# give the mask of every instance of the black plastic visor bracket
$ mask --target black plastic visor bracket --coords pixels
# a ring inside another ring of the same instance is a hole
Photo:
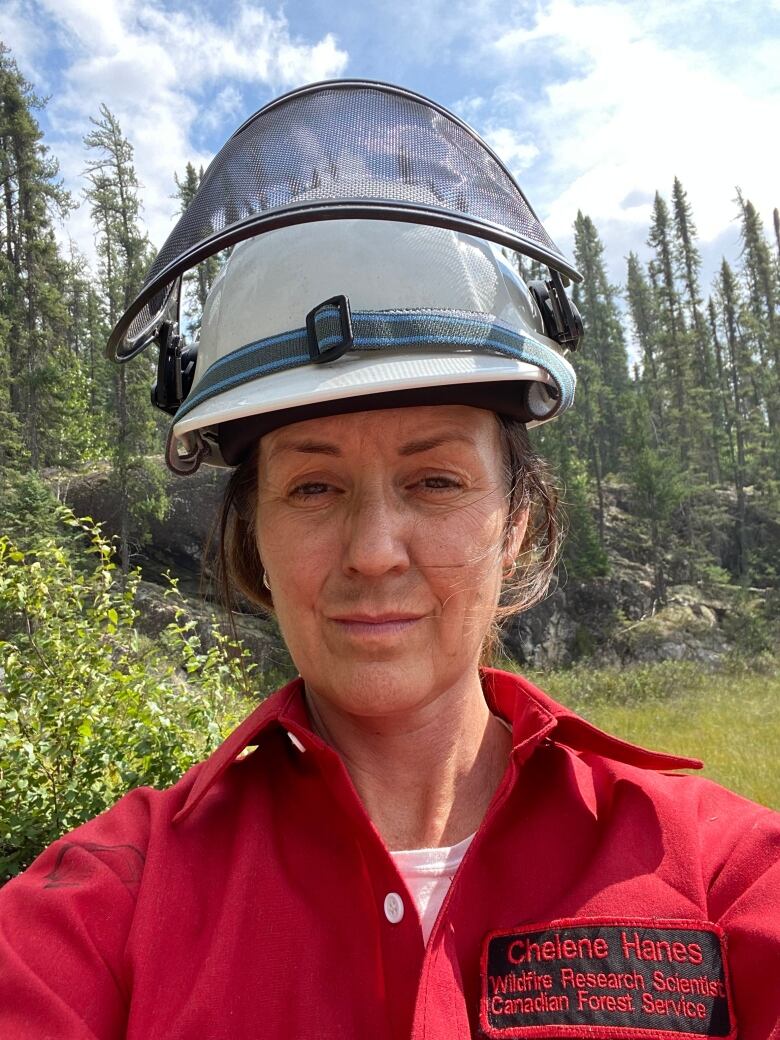
[[[528,288],[536,301],[542,316],[546,335],[561,345],[565,349],[573,351],[577,350],[584,334],[582,320],[578,310],[566,292],[560,274],[550,267],[548,280],[535,280],[528,283]]]
[[[313,363],[325,363],[338,359],[348,350],[352,348],[354,342],[352,320],[349,299],[344,295],[337,295],[319,304],[307,314],[306,321],[309,355]]]
[[[573,351],[577,350],[583,334],[583,326],[579,312],[568,296],[562,282],[559,272],[550,267],[550,301],[553,308],[554,318],[559,334],[555,337],[561,345]]]
[[[164,321],[156,332],[155,338],[159,345],[159,353],[156,382],[151,389],[151,400],[153,405],[170,415],[174,415],[189,392],[194,378],[197,347],[184,347],[181,338],[172,322]]]

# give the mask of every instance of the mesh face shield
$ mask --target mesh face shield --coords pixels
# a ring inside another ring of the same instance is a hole
[[[442,227],[488,239],[544,263],[554,271],[579,281],[580,277],[549,237],[513,177],[485,142],[461,120],[428,99],[398,87],[366,81],[342,80],[306,86],[269,103],[241,126],[212,161],[193,200],[158,253],[141,290],[111,333],[106,353],[115,360],[127,361],[154,340],[164,319],[177,322],[181,275],[212,255],[244,239],[279,228],[311,221],[352,218],[383,219]]]

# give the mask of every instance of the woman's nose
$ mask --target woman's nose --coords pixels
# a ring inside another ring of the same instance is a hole
[[[409,547],[410,523],[401,505],[383,490],[376,489],[371,492],[356,494],[346,518],[343,554],[343,567],[349,573],[377,577],[390,572],[403,573],[410,565]]]

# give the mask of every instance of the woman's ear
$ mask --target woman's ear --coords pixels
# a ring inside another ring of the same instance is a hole
[[[509,525],[502,555],[502,569],[505,573],[514,569],[523,544],[528,524],[529,514],[529,507],[516,511]]]

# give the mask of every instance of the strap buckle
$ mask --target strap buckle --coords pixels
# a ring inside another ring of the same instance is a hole
[[[351,311],[349,300],[345,295],[337,295],[319,304],[308,313],[306,321],[309,355],[313,363],[326,363],[340,358],[345,352],[353,347],[354,340]]]

